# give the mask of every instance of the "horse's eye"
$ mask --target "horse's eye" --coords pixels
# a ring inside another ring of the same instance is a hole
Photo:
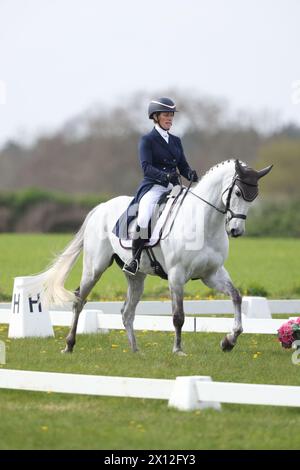
[[[236,196],[239,197],[241,196],[241,194],[240,190],[237,189],[235,192]]]

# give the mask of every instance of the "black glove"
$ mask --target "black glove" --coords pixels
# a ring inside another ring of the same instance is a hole
[[[162,171],[161,180],[161,184],[165,185],[167,187],[169,183],[169,180],[170,174],[163,172]]]
[[[188,178],[186,178],[190,181],[194,182],[198,182],[199,178],[196,171],[191,169],[189,169],[188,172]]]
[[[177,173],[170,173],[169,176],[169,182],[175,186],[176,185],[180,185],[180,181],[178,176]]]

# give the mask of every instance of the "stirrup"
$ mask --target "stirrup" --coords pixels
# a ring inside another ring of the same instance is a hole
[[[139,268],[139,263],[137,259],[133,258],[129,263],[125,263],[122,269],[123,271],[128,273],[129,274],[135,276]],[[134,261],[136,265],[136,268],[131,268],[131,265]]]

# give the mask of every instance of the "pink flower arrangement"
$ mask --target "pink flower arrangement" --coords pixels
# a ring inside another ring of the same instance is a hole
[[[278,330],[278,339],[281,343],[283,348],[291,348],[294,341],[299,340],[300,340],[300,317],[299,317],[294,320],[295,319],[292,319],[283,324]]]

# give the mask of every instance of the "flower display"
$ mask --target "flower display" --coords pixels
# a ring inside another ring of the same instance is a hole
[[[299,317],[295,319],[292,319],[283,324],[278,330],[278,339],[281,343],[282,347],[287,348],[291,348],[294,341],[299,340],[300,340],[300,317]]]

